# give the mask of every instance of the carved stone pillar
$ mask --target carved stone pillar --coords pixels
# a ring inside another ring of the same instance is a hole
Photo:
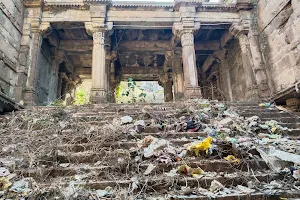
[[[183,73],[182,62],[181,58],[176,58],[172,60],[173,79],[174,88],[174,92],[175,100],[180,100],[184,98],[184,86]]]
[[[52,53],[52,60],[51,73],[51,77],[49,85],[49,89],[48,102],[51,102],[55,100],[59,97],[57,94],[58,93],[59,75],[59,65],[63,62],[64,58],[64,52],[60,51],[59,50],[58,52],[56,48]]]
[[[36,82],[37,76],[36,78],[38,71],[38,59],[40,52],[42,42],[42,38],[41,33],[39,29],[39,22],[33,22],[35,23],[31,23],[31,32],[32,30],[31,38],[31,42],[32,44],[29,50],[28,55],[28,72],[27,76],[26,87],[24,90],[24,102],[26,106],[33,106],[35,105],[36,93],[36,86],[37,80]]]
[[[106,85],[105,80],[107,82],[105,66],[106,68],[105,61],[105,32],[103,31],[97,31],[93,33],[93,43],[92,64],[92,81],[91,98],[91,102],[93,103],[97,103],[106,102]]]
[[[244,74],[247,90],[245,93],[246,94],[245,99],[250,100],[256,100],[258,96],[256,88],[256,83],[255,78],[253,72],[253,63],[249,40],[247,35],[248,33],[249,28],[246,22],[242,24],[238,24],[240,25],[235,24],[230,27],[230,31],[233,36],[237,39],[238,39],[241,50],[242,63],[244,71],[245,74]]]
[[[202,97],[200,88],[198,84],[198,77],[196,65],[196,59],[194,45],[194,36],[192,31],[182,31],[181,37],[182,49],[183,70],[184,72],[184,84],[185,90],[184,94],[185,98],[200,98]]]

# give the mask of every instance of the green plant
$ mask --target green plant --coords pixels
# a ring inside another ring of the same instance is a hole
[[[75,95],[75,98],[74,105],[83,105],[88,103],[88,100],[86,92],[85,93],[84,89],[81,89],[77,91]]]
[[[64,101],[61,99],[57,99],[50,104],[52,106],[57,106],[61,107],[64,106]]]
[[[132,97],[130,98],[132,99],[128,101],[128,103],[135,102],[133,103],[137,102],[138,98],[140,98],[140,101],[145,101],[145,99],[143,99],[147,96],[145,92],[144,93],[144,89],[137,85],[136,81],[132,81],[134,80],[131,78],[129,78],[127,82],[127,90],[123,92],[122,91],[122,96]],[[137,96],[136,91],[141,91]]]

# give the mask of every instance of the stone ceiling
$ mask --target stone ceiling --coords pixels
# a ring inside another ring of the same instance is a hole
[[[118,52],[118,68],[122,69],[127,67],[128,69],[133,67],[152,68],[163,69],[165,62],[165,57],[166,51],[174,50],[181,52],[181,43],[179,39],[174,36],[171,29],[163,29],[155,30],[149,29],[145,30],[133,29],[116,29],[111,37],[111,50]],[[60,39],[60,49],[65,51],[68,59],[75,68],[91,68],[92,60],[92,52],[93,44],[92,37],[88,35],[82,23],[71,23],[66,24],[53,24],[54,31],[53,34]],[[207,57],[212,54],[218,49],[219,42],[226,29],[222,28],[218,29],[201,29],[195,33],[195,47],[197,59],[197,65],[201,67]]]

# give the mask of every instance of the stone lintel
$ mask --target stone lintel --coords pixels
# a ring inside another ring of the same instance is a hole
[[[43,6],[43,2],[45,1],[42,0],[23,0],[23,4],[25,8],[31,7],[29,8],[37,7],[41,7]]]
[[[106,18],[107,6],[105,5],[99,4],[101,5],[95,4],[91,4],[90,7],[90,13],[92,18],[104,18],[104,19]]]

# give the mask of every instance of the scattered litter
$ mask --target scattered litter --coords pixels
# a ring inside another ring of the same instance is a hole
[[[128,116],[123,116],[125,117],[121,117],[121,124],[127,124],[132,122],[133,121],[132,117]]]
[[[29,182],[27,180],[24,179],[14,182],[12,186],[9,190],[12,191],[19,193],[23,193],[28,192],[30,191],[29,186]]]
[[[147,158],[148,158],[156,154],[158,150],[162,149],[162,148],[167,146],[168,144],[169,146],[169,142],[168,141],[164,139],[160,139],[153,137],[151,144],[146,148],[144,148],[144,157]]]
[[[228,155],[227,157],[224,157],[224,159],[231,162],[235,164],[239,164],[240,163],[240,159],[239,159],[232,155]]]
[[[254,193],[256,191],[253,189],[251,189],[247,187],[240,185],[238,185],[237,188],[242,192],[246,194]]]
[[[113,120],[94,120],[89,123],[72,117],[60,118],[54,117],[51,111],[47,111],[50,117],[45,117],[39,113],[31,117],[32,112],[24,115],[20,112],[12,114],[18,118],[12,117],[0,134],[6,135],[8,131],[16,134],[12,145],[7,140],[2,147],[0,162],[0,197],[7,199],[37,198],[58,199],[164,199],[168,198],[183,199],[196,199],[202,196],[212,199],[217,199],[222,196],[237,196],[261,191],[267,195],[289,191],[298,191],[300,184],[300,141],[286,136],[287,127],[282,127],[278,116],[272,120],[266,121],[258,116],[246,117],[240,116],[237,111],[239,104],[233,104],[228,108],[223,102],[202,100],[179,103],[170,110],[155,105],[145,106],[141,112],[135,112],[135,120],[129,116],[121,117],[117,114]],[[34,185],[30,179],[18,180],[19,169],[41,170],[42,173],[36,173],[39,179],[48,184],[52,174],[44,173],[43,169],[66,170],[77,174],[72,176],[62,176],[61,186],[58,180],[46,188],[42,185]],[[80,183],[94,183],[99,181],[108,181],[116,183],[114,188],[109,187],[99,190],[95,190],[85,186]],[[120,112],[132,113],[132,108],[137,108],[141,110],[140,105],[124,105]],[[193,182],[198,180],[212,182],[203,188]],[[278,181],[260,182],[266,174]],[[76,146],[76,150],[57,148],[57,145]],[[267,102],[260,106],[276,111],[274,106]],[[40,137],[24,137],[32,127],[32,136],[38,135]],[[70,162],[69,156],[79,157],[78,162]],[[260,157],[265,161],[271,170],[267,170],[265,164],[261,165]],[[242,115],[254,112],[249,110],[253,106],[249,106]],[[124,189],[122,181],[128,182],[130,178],[130,184]],[[199,166],[205,166],[208,172],[204,172]],[[157,184],[153,185],[152,178],[157,179]],[[35,197],[39,192],[43,192],[43,196]],[[231,185],[237,180],[241,185]],[[28,159],[23,153],[28,151]],[[27,148],[29,143],[36,144]],[[75,115],[71,107],[69,112]],[[233,169],[227,169],[228,163]],[[90,147],[85,150],[85,143]],[[285,178],[278,180],[279,175]],[[156,112],[158,108],[164,112]],[[146,132],[150,134],[146,136],[142,132]],[[253,167],[257,164],[262,168]],[[152,188],[155,192],[148,193]],[[163,196],[155,197],[156,193]],[[4,124],[0,118],[0,125]],[[291,121],[285,123],[295,124]]]
[[[284,168],[290,166],[290,163],[293,162],[299,163],[300,161],[300,159],[296,160],[290,160],[293,158],[298,158],[299,155],[292,154],[285,152],[275,150],[274,147],[267,148],[269,149],[256,148],[262,158],[270,168],[271,169],[275,171],[279,171]],[[287,155],[287,157],[283,157],[286,155]],[[287,161],[289,162],[284,162]],[[284,159],[281,159],[282,158]]]
[[[153,142],[154,137],[152,136],[146,136],[143,140],[139,140],[137,143],[137,145],[139,148],[146,147],[150,144],[151,144],[152,140]]]
[[[173,177],[178,176],[178,172],[177,174],[178,169],[173,169],[169,172],[166,172],[165,175],[169,177]]]
[[[9,170],[3,167],[0,167],[0,177],[4,177],[9,175],[10,174]]]
[[[144,175],[148,175],[157,167],[155,165],[151,164],[150,163],[144,173]]]
[[[139,182],[137,177],[132,177],[131,180],[132,182],[131,187],[131,191],[129,192],[134,193],[138,188]]]
[[[195,177],[199,177],[205,174],[205,173],[202,169],[198,167],[199,168],[192,168],[187,165],[181,165],[180,167],[179,165],[178,172],[179,174],[183,174],[189,176]]]
[[[296,180],[300,180],[300,169],[296,170],[294,170],[292,176],[293,174],[293,176]]]
[[[265,103],[260,103],[259,106],[262,107],[270,107],[271,105],[271,103],[267,102],[263,102]]]
[[[199,152],[204,151],[205,151],[207,155],[209,151],[209,149],[213,148],[212,147],[212,139],[213,141],[212,136],[211,138],[210,136],[206,138],[201,142],[197,144],[192,145],[187,148],[187,150],[195,152],[196,156],[199,156]]]
[[[140,133],[145,130],[146,125],[144,121],[145,120],[139,120],[137,121],[133,124],[137,127],[135,127],[135,131],[138,133]]]
[[[9,178],[1,177],[0,180],[0,190],[4,190],[10,187],[12,184],[8,179]]]
[[[220,191],[220,190],[224,189],[224,187],[221,183],[216,180],[213,180],[211,183],[211,185],[209,189],[210,191],[215,193]]]
[[[104,197],[113,195],[113,188],[109,186],[104,189],[106,190],[96,190],[96,194],[98,198],[99,197],[100,199],[100,197]]]

